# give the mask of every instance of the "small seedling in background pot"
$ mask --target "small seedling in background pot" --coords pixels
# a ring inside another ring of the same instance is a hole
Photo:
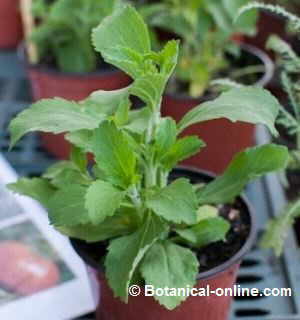
[[[36,131],[59,133],[66,132],[66,138],[74,145],[70,160],[57,163],[46,171],[43,177],[30,179],[24,178],[9,186],[12,191],[32,197],[40,202],[47,208],[51,224],[64,234],[90,242],[102,242],[108,249],[104,262],[106,278],[115,295],[127,303],[129,284],[136,282],[139,274],[143,282],[158,287],[180,288],[195,285],[197,275],[201,267],[196,254],[211,242],[225,241],[231,222],[219,216],[218,206],[233,202],[248,182],[269,172],[285,168],[288,157],[287,148],[271,144],[250,148],[236,155],[223,175],[206,184],[195,186],[186,178],[179,178],[171,182],[169,176],[174,167],[181,161],[200,151],[206,144],[195,136],[180,137],[180,133],[186,128],[196,123],[219,118],[265,125],[273,134],[277,134],[274,124],[280,107],[278,102],[268,91],[258,88],[241,88],[228,91],[215,100],[201,104],[186,114],[179,123],[168,117],[162,119],[160,111],[162,95],[177,63],[179,46],[178,41],[170,41],[160,52],[152,51],[148,29],[140,15],[130,6],[124,6],[102,22],[93,32],[93,44],[107,62],[121,69],[133,78],[133,83],[128,87],[115,91],[98,91],[79,103],[58,98],[41,100],[17,116],[10,124],[11,148],[26,133]],[[155,296],[159,303],[172,310],[187,298],[183,296]],[[137,96],[145,106],[137,110],[132,110],[131,96]],[[93,154],[95,161],[91,170],[88,169],[87,153]]]

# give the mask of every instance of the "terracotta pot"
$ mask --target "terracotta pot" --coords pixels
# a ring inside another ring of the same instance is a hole
[[[184,135],[197,135],[205,141],[207,145],[200,153],[182,163],[185,165],[189,165],[206,170],[208,170],[218,174],[222,173],[236,153],[250,146],[254,145],[254,136],[255,126],[253,125],[239,122],[233,123],[225,119],[216,120],[205,122],[190,127],[184,131]],[[186,95],[172,95],[168,94],[164,96],[162,107],[162,115],[171,117],[178,121],[191,109],[197,105],[209,99],[208,97],[192,98]],[[264,86],[272,78],[273,72],[273,64],[269,58],[259,49],[243,44],[244,49],[251,52],[261,60],[265,67],[266,72],[262,78],[258,81],[257,85]],[[242,100],[241,107],[242,109]]]
[[[0,48],[12,48],[16,47],[22,38],[22,26],[21,19],[19,11],[19,0],[1,0],[0,3]]]
[[[130,78],[124,73],[119,71],[113,70],[83,74],[64,73],[35,66],[28,66],[28,73],[32,88],[33,97],[35,101],[45,98],[61,97],[63,98],[77,101],[82,100],[95,90],[113,90],[123,88],[130,84]],[[56,135],[45,133],[41,135],[44,147],[58,158],[61,159],[68,159],[70,152],[70,145],[64,138],[64,134]]]
[[[207,297],[195,297],[191,296],[177,308],[172,311],[167,310],[161,306],[151,297],[145,297],[143,293],[136,297],[130,297],[128,304],[122,303],[119,299],[115,298],[112,291],[109,287],[105,278],[103,271],[97,262],[87,253],[86,249],[89,245],[82,241],[71,239],[71,242],[75,250],[91,268],[94,268],[101,291],[98,295],[100,298],[97,310],[97,320],[135,320],[140,319],[142,314],[143,320],[185,320],[183,319],[194,320],[204,319],[207,320],[224,320],[228,319],[232,297],[224,296],[211,295]],[[247,239],[239,251],[232,257],[222,264],[208,271],[199,274],[196,288],[206,288],[209,284],[210,290],[232,288],[235,282],[240,263],[243,257],[250,249],[254,242],[256,233],[253,212],[246,199],[242,198],[245,210],[249,215],[250,231]],[[194,169],[180,168],[175,170],[175,177],[189,177],[193,183],[201,181],[210,181],[212,176]],[[97,249],[97,245],[93,248]]]

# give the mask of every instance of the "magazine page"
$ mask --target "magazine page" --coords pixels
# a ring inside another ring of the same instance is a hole
[[[19,320],[58,320],[71,319],[92,311],[95,307],[93,300],[86,269],[83,263],[70,246],[68,239],[57,232],[49,225],[48,219],[45,211],[38,203],[27,197],[19,196],[12,193],[4,186],[8,183],[13,182],[17,179],[16,174],[3,157],[0,154],[0,319]]]

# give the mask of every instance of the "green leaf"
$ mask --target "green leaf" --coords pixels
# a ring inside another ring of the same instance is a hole
[[[282,214],[268,222],[267,228],[261,240],[261,247],[267,249],[273,249],[277,257],[282,254],[284,243],[288,235],[288,233],[294,222],[296,218],[300,217],[300,200],[299,200],[287,206],[282,213]]]
[[[172,169],[177,163],[198,153],[201,148],[205,146],[205,143],[200,139],[196,136],[191,136],[183,138],[182,138],[176,141],[176,142],[171,148],[162,158],[161,163],[168,169]]]
[[[147,251],[167,230],[166,225],[157,217],[149,215],[144,224],[134,233],[128,236],[122,237],[111,241],[105,263],[106,271],[106,276],[110,286],[114,291],[115,295],[121,298],[126,302],[128,301],[128,288],[135,270]]]
[[[160,241],[154,244],[146,254],[140,268],[142,275],[146,282],[146,285],[151,285],[155,288],[175,288],[173,289],[186,288],[187,286],[194,287],[199,268],[199,264],[196,256],[190,249],[184,248],[175,244],[167,240],[165,241]],[[188,297],[183,295],[179,296],[173,296],[164,295],[160,296],[153,296],[157,301],[171,311],[183,301]]]
[[[12,137],[11,140],[11,147],[25,134],[29,132],[36,131],[51,132],[55,134],[66,132],[71,132],[83,129],[94,129],[99,126],[100,122],[104,120],[104,117],[99,115],[98,119],[87,114],[83,108],[77,103],[59,98],[55,98],[53,99],[45,99],[33,104],[30,108],[20,113],[16,118],[11,121],[9,128]]]
[[[197,199],[193,187],[187,179],[181,178],[175,181],[171,184],[164,188],[160,190],[155,194],[149,198],[146,202],[147,207],[151,209],[158,215],[169,221],[176,223],[183,223],[192,224],[196,223],[197,219]]]
[[[179,41],[173,40],[168,42],[167,43],[163,49],[159,54],[161,69],[161,73],[167,76],[168,77],[172,74],[176,66],[178,61],[179,49]]]
[[[148,105],[152,110],[156,110],[160,108],[161,101],[163,92],[165,88],[167,79],[165,75],[155,73],[151,74],[148,74],[144,76],[137,78],[131,88],[130,93],[138,97]]]
[[[260,177],[265,174],[276,170],[284,169],[287,164],[289,155],[286,147],[273,144],[265,145],[249,148],[244,151],[237,154],[232,161],[224,173],[213,181],[198,191],[199,204],[218,204],[225,203],[234,199],[235,196],[239,195],[244,188],[246,184],[255,179]]]
[[[77,184],[72,185],[67,185],[62,189],[59,190],[52,196],[47,204],[48,211],[50,222],[55,226],[74,226],[79,224],[83,224],[90,223],[90,219],[88,214],[85,208],[85,196],[88,188]]]
[[[14,192],[23,195],[28,196],[38,201],[43,205],[46,206],[48,202],[50,197],[54,194],[55,190],[48,180],[40,178],[31,178],[33,179],[26,178],[22,178],[17,181],[18,182],[12,183],[7,185],[8,189],[9,189]]]
[[[107,176],[107,180],[125,189],[135,181],[136,175],[136,157],[128,142],[128,141],[122,131],[117,129],[115,125],[111,122],[103,122],[95,132],[93,139],[93,152],[96,157],[96,161],[99,167]]]
[[[110,216],[114,215],[115,211],[121,206],[121,202],[125,195],[125,193],[117,189],[109,183],[101,180],[97,180],[89,187],[85,196],[85,206],[88,211],[91,221],[95,225],[101,223],[106,218]]]
[[[135,226],[131,223],[130,218],[131,217],[123,210],[118,212],[114,216],[106,218],[102,223],[98,225],[88,224],[83,224],[74,226],[62,227],[56,227],[60,232],[69,237],[74,238],[80,239],[89,242],[96,242],[103,241],[119,236],[123,236],[128,234],[134,231]]]
[[[43,175],[43,177],[49,179],[53,179],[57,177],[59,175],[65,170],[67,169],[71,169],[73,170],[75,169],[74,164],[70,161],[61,161],[57,162],[53,165],[49,167],[48,168]]]
[[[47,170],[43,176],[43,177],[51,180],[50,183],[57,188],[65,188],[66,184],[73,185],[71,184],[76,184],[89,185],[91,181],[88,177],[88,176],[80,172],[79,168],[76,167],[75,164],[69,161],[61,161],[56,164],[47,169]]]
[[[218,217],[218,210],[215,206],[207,205],[203,205],[199,207],[197,211],[197,222],[199,222],[206,219],[214,218]]]
[[[155,144],[154,146],[159,157],[159,158],[163,157],[176,142],[177,133],[177,129],[176,122],[171,118],[163,118],[158,126],[157,131],[155,137]]]
[[[90,152],[92,152],[92,143],[93,131],[91,130],[87,130],[83,129],[85,130],[81,130],[73,132],[68,133],[65,135],[65,139],[72,143],[75,146],[81,149],[87,153]]]
[[[147,127],[152,114],[150,109],[148,107],[144,107],[138,110],[133,110],[129,112],[129,122],[124,128],[131,132],[139,134],[141,134],[145,131]]]
[[[234,122],[237,121],[241,121],[256,124],[262,124],[267,126],[272,133],[277,136],[277,132],[274,126],[274,123],[279,111],[280,105],[276,98],[273,96],[266,90],[260,88],[246,87],[232,89],[222,94],[216,99],[212,101],[206,102],[193,109],[185,115],[178,125],[179,132],[191,125],[200,122],[221,118],[226,118]]]
[[[176,231],[180,236],[181,238],[185,240],[189,243],[194,247],[198,248],[198,249],[215,242],[221,241],[225,240],[226,235],[230,228],[230,223],[221,217],[211,218],[205,219],[201,221],[193,227],[185,229],[176,229]]]
[[[104,19],[102,23],[96,28],[94,30],[92,35],[93,43],[97,51],[99,51],[107,62],[116,66],[129,74],[133,77],[137,76],[137,67],[141,61],[144,54],[149,53],[151,49],[149,32],[142,18],[132,6],[124,6],[120,9],[115,11],[115,13]]]
[[[87,170],[87,166],[88,162],[86,154],[79,148],[74,146],[72,147],[71,156],[71,160],[74,164],[75,166],[80,172],[85,174]]]
[[[258,14],[257,10],[253,10],[246,13],[242,16],[241,16],[233,27],[235,27],[236,32],[242,33],[247,35],[254,36],[256,32],[256,24],[258,16]],[[246,2],[250,2],[251,1],[239,0],[223,0],[223,5],[227,13],[230,17],[231,18],[231,22],[235,22],[234,21],[239,10]]]
[[[125,99],[129,96],[129,92],[130,86],[121,89],[109,91],[100,90],[96,91],[95,91],[82,103],[87,105],[87,107],[94,109],[100,114],[105,114],[110,116],[114,114],[118,109],[121,103]]]
[[[131,104],[131,103],[128,97],[127,99],[124,99],[120,104],[117,110],[115,115],[114,120],[117,125],[118,126],[122,126],[127,124],[129,119],[129,112]]]

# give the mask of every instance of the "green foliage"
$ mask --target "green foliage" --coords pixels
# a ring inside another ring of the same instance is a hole
[[[199,265],[197,258],[190,250],[175,244],[172,241],[166,240],[156,242],[146,254],[141,266],[141,271],[142,275],[148,284],[154,286],[154,288],[184,288],[188,286],[193,287],[196,281]],[[171,311],[173,309],[188,297],[183,295],[181,296],[153,296],[157,301]]]
[[[239,48],[237,44],[233,42],[232,36],[241,34],[254,35],[256,32],[256,24],[257,16],[256,12],[250,12],[245,15],[235,24],[234,19],[240,7],[245,4],[245,0],[215,0],[193,1],[189,5],[186,1],[164,0],[158,3],[137,5],[138,9],[152,28],[155,34],[157,28],[173,33],[182,39],[182,43],[179,61],[176,71],[176,79],[178,83],[174,86],[173,90],[177,90],[180,85],[188,86],[188,92],[191,96],[196,97],[201,96],[208,87],[211,80],[217,76],[219,72],[226,68],[228,64],[226,53],[239,52]]]
[[[285,166],[288,154],[286,148],[273,145],[262,146],[240,153],[233,161],[224,175],[212,182],[201,186],[193,186],[188,179],[180,178],[169,184],[169,175],[178,162],[198,152],[206,145],[196,136],[180,138],[180,132],[186,127],[194,123],[222,117],[230,120],[264,124],[275,134],[274,122],[279,110],[279,103],[263,89],[253,88],[234,89],[215,100],[197,107],[182,119],[178,125],[172,118],[162,118],[160,110],[163,91],[176,65],[178,54],[178,43],[172,40],[159,52],[150,49],[150,35],[143,20],[131,6],[124,6],[107,18],[93,32],[94,44],[106,60],[133,76],[133,82],[129,87],[114,91],[97,91],[81,102],[76,103],[58,99],[43,100],[33,105],[14,119],[10,126],[12,145],[25,134],[37,130],[56,133],[66,132],[66,137],[73,145],[70,160],[61,162],[49,168],[40,180],[21,179],[10,187],[13,191],[33,197],[42,202],[48,210],[51,223],[63,234],[90,242],[105,241],[109,243],[108,252],[105,257],[106,277],[116,296],[128,301],[127,287],[141,275],[146,284],[165,285],[176,288],[194,284],[199,268],[195,253],[208,243],[225,240],[229,223],[220,217],[217,204],[233,200],[252,179]],[[156,297],[162,305],[170,309],[174,308],[185,298],[181,297]],[[131,103],[131,96],[138,96],[144,102],[139,110],[133,110]],[[91,171],[87,159],[87,152],[91,152],[95,160]],[[196,2],[190,1],[189,6],[193,7]]]
[[[266,249],[270,249],[274,250],[275,254],[279,257],[281,255],[283,250],[283,246],[287,236],[290,229],[294,223],[296,218],[300,216],[300,200],[298,200],[294,203],[290,204],[283,210],[282,214],[275,218],[271,220],[268,224],[267,229],[261,241],[261,246]]]
[[[182,240],[192,246],[197,248],[201,248],[211,243],[219,241],[223,241],[226,239],[226,235],[230,228],[230,223],[221,217],[215,217],[213,218],[209,218],[202,220],[193,226],[189,228],[181,229],[177,229],[176,231],[180,237],[178,241],[182,242]]]
[[[106,16],[111,14],[114,10],[120,4],[120,0],[103,0],[99,1],[91,0],[57,0],[51,1],[43,0],[33,0],[32,12],[38,23],[34,29],[29,40],[34,42],[37,46],[39,55],[40,62],[49,59],[49,55],[54,58],[57,66],[61,71],[68,72],[90,72],[96,70],[97,64],[97,57],[91,44],[90,39],[91,30],[99,24]]]
[[[286,147],[280,146],[273,144],[264,145],[251,148],[249,148],[237,154],[231,162],[223,174],[207,185],[198,191],[198,199],[200,204],[217,204],[229,202],[239,194],[240,194],[244,187],[247,183],[262,176],[267,172],[276,171],[286,166],[288,160]]]

